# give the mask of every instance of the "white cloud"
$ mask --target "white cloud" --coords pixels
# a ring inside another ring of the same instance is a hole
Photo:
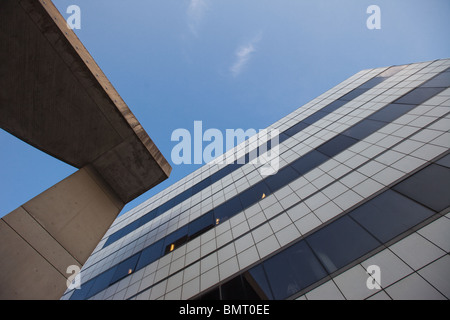
[[[230,67],[230,71],[234,77],[238,76],[242,71],[245,66],[246,65],[247,65],[252,55],[256,50],[256,44],[260,41],[262,37],[260,33],[257,36],[247,43],[239,47],[238,48],[235,53],[235,60],[234,64]]]
[[[187,15],[188,25],[190,32],[194,34],[196,36],[198,36],[198,29],[203,18],[208,5],[206,0],[190,0],[190,2],[187,11]]]

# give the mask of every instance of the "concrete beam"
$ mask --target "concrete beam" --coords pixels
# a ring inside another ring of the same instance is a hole
[[[124,204],[102,179],[92,167],[87,167],[82,169],[50,188],[1,219],[0,226],[0,299],[59,299],[67,288],[66,281],[71,274],[66,273],[68,266],[75,265],[81,267],[90,255],[121,210]]]

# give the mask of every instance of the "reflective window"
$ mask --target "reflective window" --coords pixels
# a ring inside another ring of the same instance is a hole
[[[248,189],[239,194],[239,197],[241,201],[243,208],[245,209],[256,203],[272,193],[264,181],[261,181],[256,184],[252,186]]]
[[[436,211],[439,212],[450,206],[450,169],[436,164],[431,164],[424,169],[418,172],[409,178],[395,186],[394,189],[410,198],[415,200]]]
[[[237,196],[233,198],[216,207],[214,210],[215,220],[216,218],[216,224],[220,223],[226,220],[227,220],[236,214],[243,210],[242,207],[240,200],[238,196]]]
[[[444,166],[448,168],[450,168],[450,154],[446,156],[436,162],[438,164],[442,166]]]
[[[329,157],[333,157],[354,144],[359,141],[355,139],[347,136],[341,134],[323,144],[316,149]]]
[[[138,270],[146,266],[160,258],[162,253],[164,241],[164,239],[162,239],[146,248],[142,251],[136,268]]]
[[[302,175],[306,173],[320,165],[325,162],[330,158],[327,156],[315,150],[311,151],[300,158],[294,161],[291,165],[300,175]]]
[[[358,88],[353,90],[352,91],[340,98],[340,100],[349,101],[350,101],[361,95],[367,91],[369,90],[367,89]]]
[[[273,296],[264,270],[262,264],[260,264],[254,267],[244,274],[244,278],[246,278],[249,284],[250,284],[261,300],[273,300]]]
[[[138,261],[139,259],[139,255],[141,254],[136,254],[118,264],[109,284],[108,285],[112,284],[120,280],[130,274],[134,272]],[[105,288],[107,287],[106,285]]]
[[[410,111],[416,107],[416,105],[400,104],[392,103],[378,111],[367,118],[371,120],[381,121],[389,123]]]
[[[372,236],[355,222],[347,216],[343,217],[326,226],[315,233],[308,236],[306,240],[329,273],[331,273],[346,265],[377,247],[380,243]]]
[[[187,242],[188,238],[188,225],[186,225],[181,228],[173,232],[165,237],[164,246],[164,254],[166,254],[170,252]]]
[[[292,167],[288,166],[286,166],[278,171],[276,174],[269,176],[264,180],[272,192],[274,192],[285,186],[285,185],[299,177],[299,175]]]
[[[243,289],[243,285],[241,277],[242,276],[238,276],[225,283],[221,286],[222,300],[246,300],[247,298],[245,291]]]
[[[94,282],[91,287],[88,294],[87,294],[86,298],[89,298],[100,292],[106,288],[111,284],[111,280],[117,268],[115,267],[104,272],[95,278]]]
[[[340,107],[347,103],[349,101],[340,100],[336,100],[334,101],[325,107],[321,109],[321,111],[327,113],[327,114],[331,113],[335,111]]]
[[[414,104],[419,105],[433,97],[437,94],[444,90],[444,88],[436,88],[420,87],[413,90],[409,93],[395,101],[395,103],[410,104]]]
[[[194,238],[200,235],[210,229],[214,227],[215,224],[214,219],[213,211],[210,211],[200,217],[189,223],[188,230],[188,234],[189,240]]]
[[[383,77],[376,77],[369,80],[360,86],[359,88],[366,89],[370,89],[374,87],[384,81],[386,79]]]
[[[407,198],[393,191],[389,190],[352,211],[350,215],[373,235],[382,242],[386,242],[421,222],[434,214],[434,212]]]
[[[423,87],[431,87],[438,88],[438,87],[442,88],[446,88],[450,86],[450,71],[446,70],[448,71],[441,73],[432,79],[420,86]]]
[[[263,263],[275,300],[285,299],[321,279],[327,275],[325,271],[311,251],[305,241],[301,241],[281,252]]]
[[[318,111],[313,114],[309,116],[303,120],[301,121],[307,124],[312,124],[321,119],[329,113],[321,112],[323,111]]]
[[[366,119],[355,125],[349,129],[342,133],[343,134],[350,137],[361,140],[367,137],[378,130],[386,125],[387,124],[379,121],[368,120]]]
[[[284,134],[288,135],[289,136],[293,136],[304,129],[309,126],[309,124],[302,122],[300,122],[298,123],[285,131],[284,130]]]

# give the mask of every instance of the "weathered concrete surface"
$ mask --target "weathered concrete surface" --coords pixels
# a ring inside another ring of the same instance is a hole
[[[1,0],[0,8],[0,127],[37,148],[57,158],[78,168],[91,164],[123,201],[127,203],[167,178],[171,172],[171,167],[77,37],[68,27],[65,20],[50,1],[24,0]]]
[[[170,176],[171,167],[124,102],[50,0],[0,0],[0,127],[37,148],[71,165],[82,169],[18,208],[0,220],[0,299],[59,299],[66,289],[67,267],[71,265],[82,266],[126,203],[127,203]]]
[[[0,220],[0,299],[60,299],[66,288],[66,280],[71,274],[67,272],[68,266],[75,265],[81,267],[95,248],[121,210],[124,204],[94,170],[89,166],[81,169],[7,215]]]

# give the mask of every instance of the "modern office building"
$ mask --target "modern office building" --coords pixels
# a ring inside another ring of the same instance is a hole
[[[66,291],[61,299],[136,299],[140,300],[275,299],[446,299],[450,298],[450,96],[450,59],[361,71],[270,126],[280,131],[278,148],[279,170],[273,175],[263,176],[260,169],[268,162],[236,163],[224,164],[217,160],[204,166],[117,219],[98,245],[81,271],[79,288]],[[226,159],[236,159],[260,144],[269,148],[267,154],[275,149],[274,143],[254,138],[225,153]]]

